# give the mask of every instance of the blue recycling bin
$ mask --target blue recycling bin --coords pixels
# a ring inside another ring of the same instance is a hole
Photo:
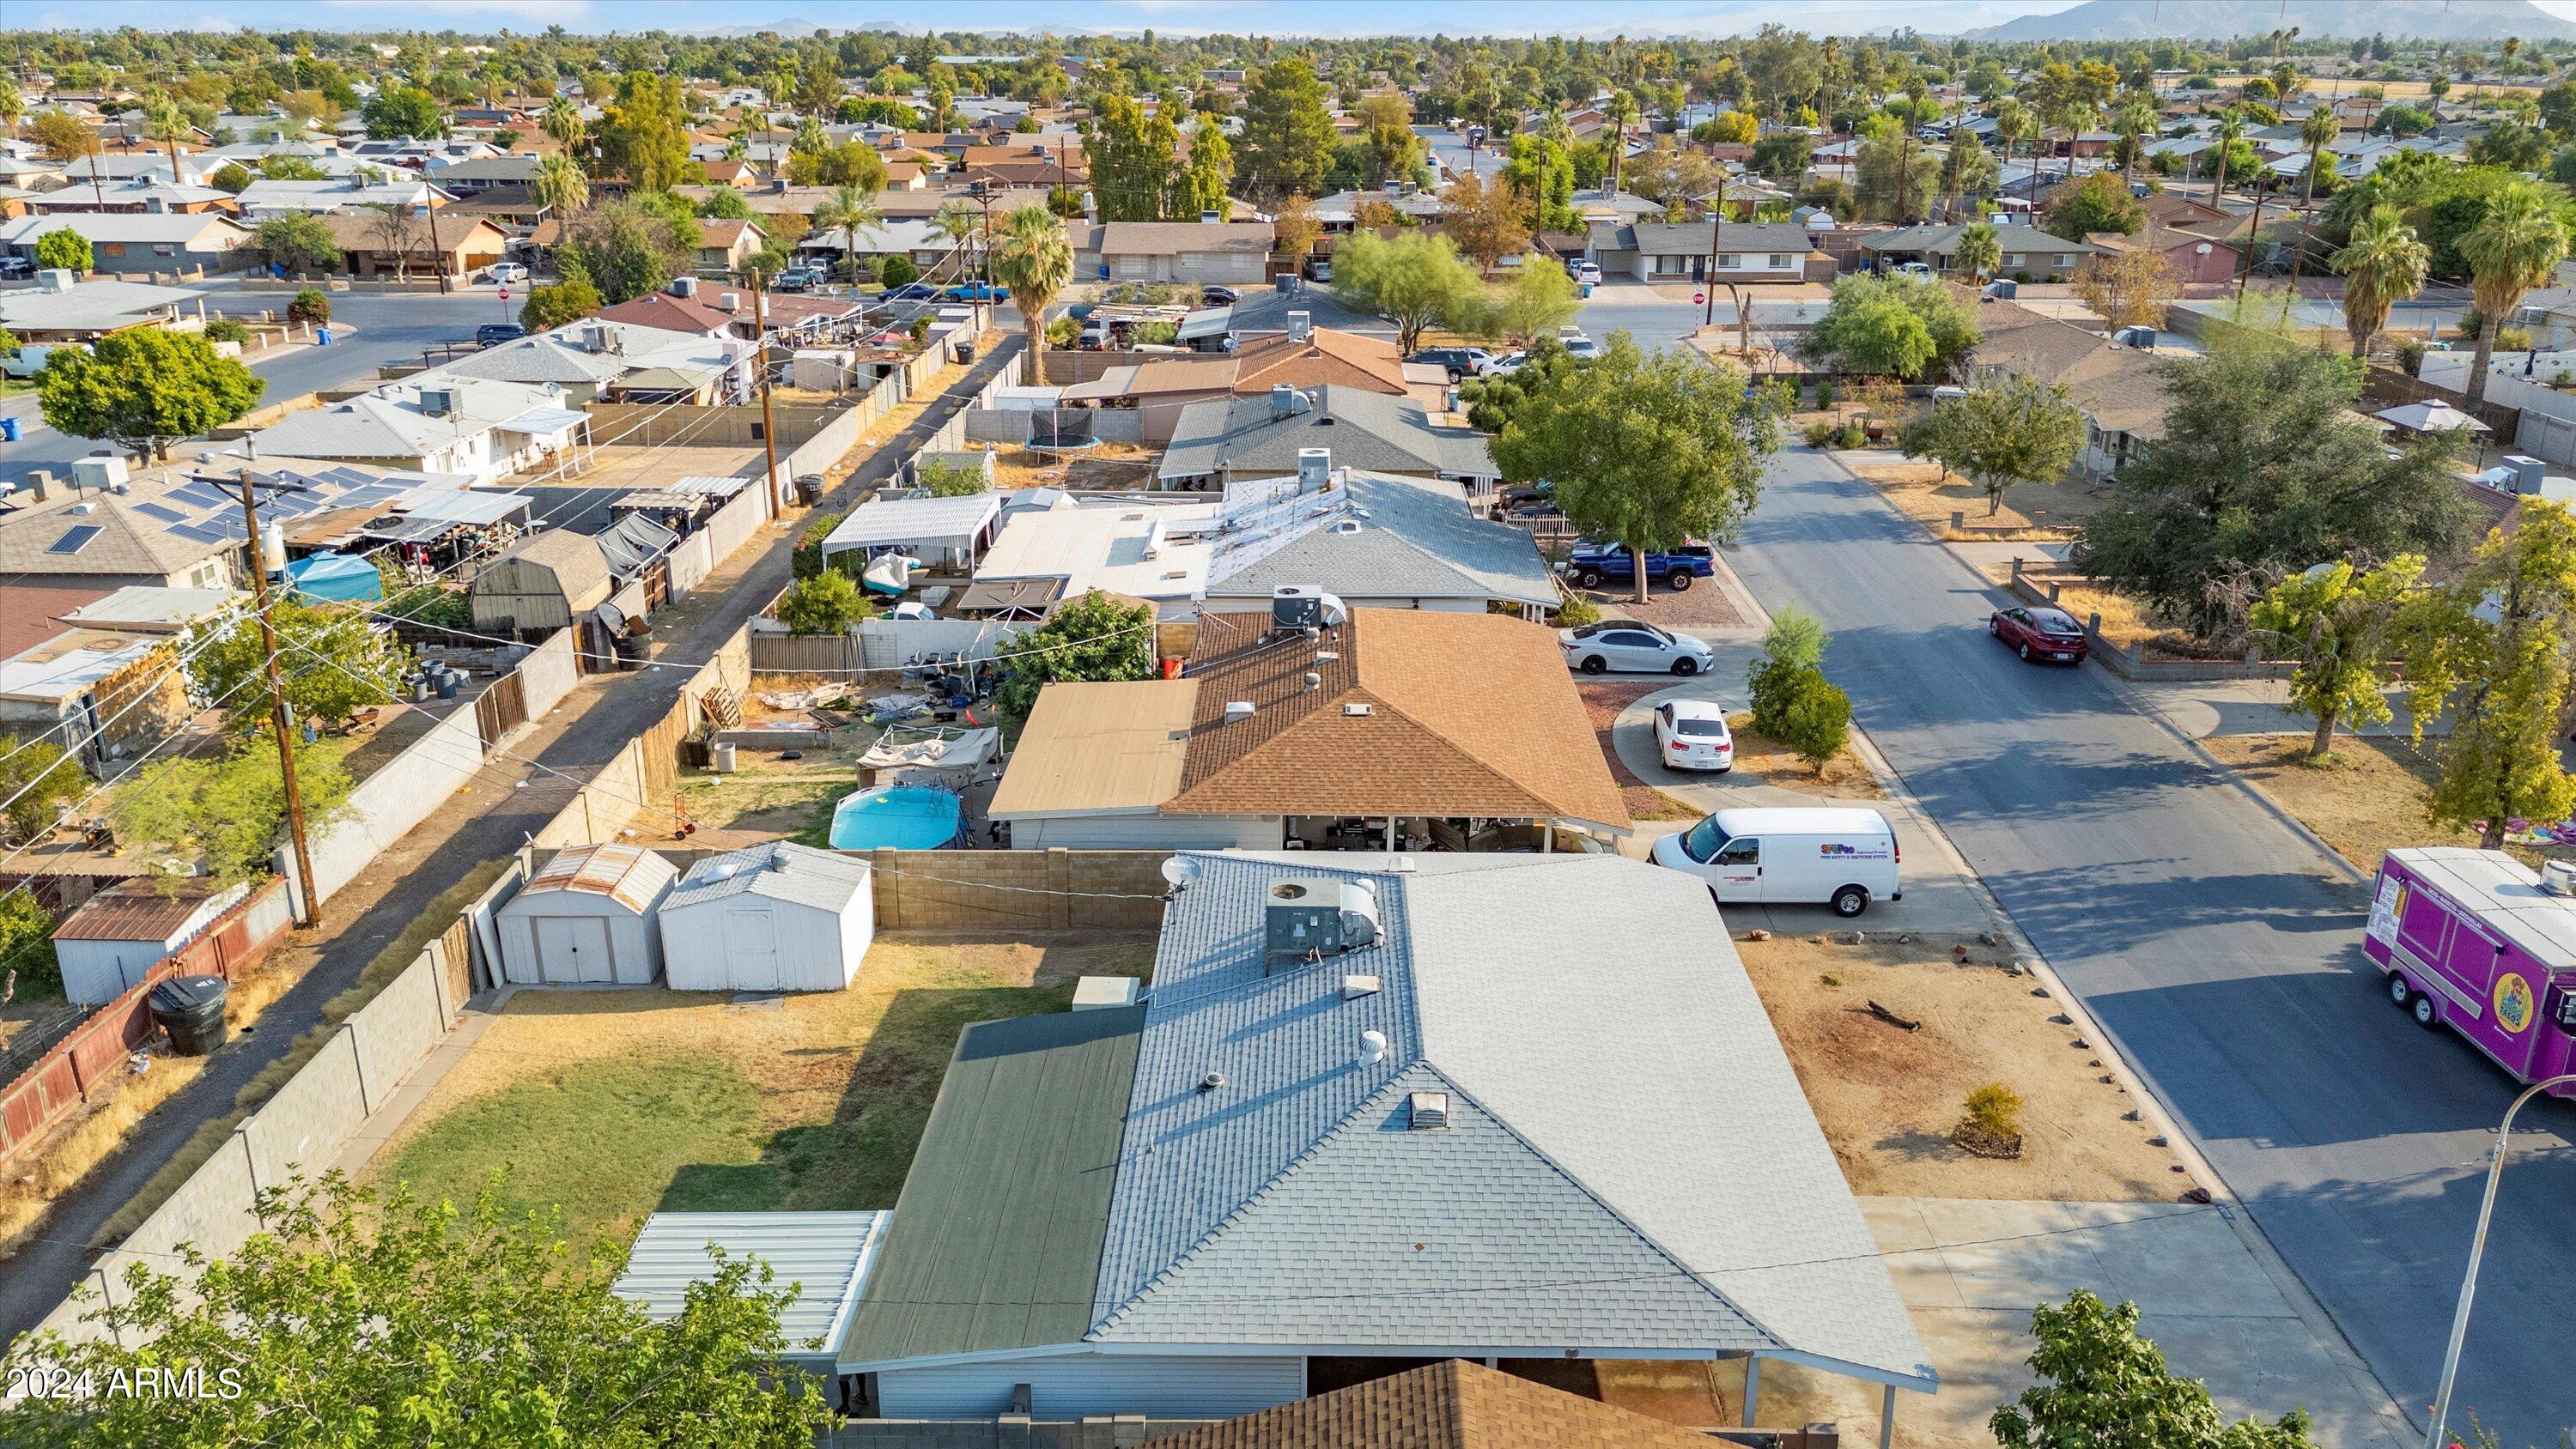
[[[13,443],[21,440],[21,422],[16,416],[0,417],[0,441]]]
[[[322,346],[332,345],[332,328],[328,325],[320,325],[315,328],[315,344]]]

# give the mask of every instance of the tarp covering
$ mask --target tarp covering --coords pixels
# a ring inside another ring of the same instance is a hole
[[[384,597],[380,575],[374,564],[364,558],[325,552],[290,562],[287,567],[288,580],[294,588],[316,598],[338,601],[378,601]]]

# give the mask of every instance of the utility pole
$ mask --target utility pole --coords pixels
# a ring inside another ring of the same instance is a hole
[[[1702,326],[1713,326],[1714,301],[1716,293],[1726,189],[1725,175],[1721,165],[1717,204],[1712,211],[1712,240],[1705,270],[1703,295],[1706,303]]]
[[[2236,298],[2241,304],[2250,276],[2254,249],[2259,240],[2259,231],[2265,194],[2258,188],[2255,192],[2255,205],[2252,213],[2245,244],[2242,250],[2236,288]]]
[[[270,611],[271,604],[251,470],[243,466],[237,474],[252,567],[253,585],[265,658],[264,670],[271,700],[271,724],[279,755],[293,852],[299,878],[300,928],[311,929],[320,924],[316,879],[308,849],[305,816],[290,731],[290,723],[278,662],[279,650]]]
[[[766,278],[755,269],[751,272],[756,351],[756,372],[764,420],[763,437],[770,494],[774,507],[783,508],[785,503],[777,486],[778,464],[775,443],[775,428],[767,354],[763,292]]]
[[[969,185],[969,198],[977,203],[981,213],[979,247],[976,270],[975,307],[976,334],[979,339],[985,329],[984,314],[986,295],[990,291],[989,272],[990,238],[989,225],[989,211],[993,200],[989,182],[978,180]]]

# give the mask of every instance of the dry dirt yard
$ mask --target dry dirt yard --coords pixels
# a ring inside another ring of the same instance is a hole
[[[1079,975],[1147,975],[1154,945],[1150,932],[1013,936],[880,934],[848,990],[754,998],[648,989],[519,992],[368,1167],[377,1182],[407,1181],[422,1195],[467,1201],[499,1172],[500,1198],[514,1209],[561,1205],[572,1241],[596,1232],[628,1235],[652,1210],[883,1209],[893,1207],[962,1026],[976,1021],[1067,1009]]]
[[[2397,847],[2439,845],[2475,846],[2479,841],[2475,830],[2430,825],[2425,812],[2438,771],[2429,753],[2415,749],[2403,739],[2338,735],[2329,759],[2321,764],[2307,761],[2308,734],[2292,736],[2214,736],[2200,741],[2205,748],[2290,813],[2361,870],[2375,872],[2386,850]],[[2576,858],[2576,848],[2508,845],[2506,849],[2535,870],[2543,860]]]
[[[1990,516],[1985,491],[1964,477],[1952,473],[1945,482],[1940,464],[1911,460],[1891,451],[1856,462],[1844,455],[1857,476],[1879,488],[1899,508],[1923,522],[1946,540],[2061,540],[2071,536],[2071,527],[2101,507],[2101,498],[2081,483],[2061,480],[2055,483],[2017,483],[2006,491],[2000,510]],[[1965,513],[1966,531],[1950,529],[1952,513]]]

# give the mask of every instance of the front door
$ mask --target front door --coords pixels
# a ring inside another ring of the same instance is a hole
[[[582,982],[608,982],[613,980],[613,965],[606,920],[594,917],[536,917],[533,922],[542,978],[547,983]]]
[[[1708,870],[1720,902],[1753,902],[1763,899],[1759,839],[1751,837],[1738,837],[1728,840],[1709,864]]]
[[[774,920],[766,911],[754,909],[735,909],[726,911],[725,936],[733,967],[733,983],[738,989],[750,991],[778,990],[781,984]]]

